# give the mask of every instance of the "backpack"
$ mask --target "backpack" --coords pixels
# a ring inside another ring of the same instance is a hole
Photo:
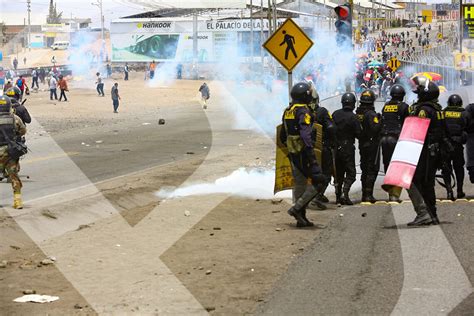
[[[21,89],[23,85],[23,83],[22,79],[18,79],[17,82],[17,86]]]

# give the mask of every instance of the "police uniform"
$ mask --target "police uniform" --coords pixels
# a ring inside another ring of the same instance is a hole
[[[448,193],[448,199],[454,200],[451,184],[451,176],[453,169],[455,174],[457,187],[457,198],[461,198],[465,197],[465,193],[463,192],[464,172],[465,161],[464,156],[464,145],[467,141],[467,132],[466,130],[470,123],[470,115],[462,106],[462,98],[458,95],[451,95],[448,100],[448,106],[443,110],[448,135],[454,148],[454,151],[450,153],[446,153],[446,159],[443,159],[442,169],[443,177]]]
[[[445,147],[449,153],[451,145],[447,138],[446,129],[446,125],[441,107],[438,102],[439,93],[439,89],[436,84],[423,77],[417,77],[413,80],[418,87],[415,91],[418,95],[418,101],[413,105],[414,111],[411,115],[431,119],[425,140],[412,183],[421,195],[429,215],[431,219],[427,219],[423,224],[439,224],[436,206],[435,181],[436,173],[437,169],[440,164],[441,154],[441,149]],[[416,217],[414,222],[419,222]],[[414,202],[415,209],[418,207]]]
[[[466,167],[468,171],[471,184],[472,183],[474,183],[474,103],[470,103],[466,108],[466,112],[469,114],[470,118],[470,122],[466,129],[467,135],[466,152],[467,156]]]
[[[6,174],[11,182],[14,195],[14,201],[13,208],[22,208],[21,193],[22,183],[18,175],[18,160],[11,157],[9,151],[8,140],[14,141],[26,133],[26,128],[25,126],[19,117],[11,113],[11,103],[9,98],[5,96],[1,96],[0,99],[0,171]]]
[[[367,90],[362,93],[360,100],[360,104],[356,111],[357,116],[362,126],[362,131],[359,139],[360,167],[362,172],[361,177],[362,191],[362,202],[366,202],[375,203],[376,201],[373,195],[374,186],[377,178],[380,166],[380,158],[378,153],[379,149],[379,139],[381,127],[380,117],[378,113],[376,113],[374,108],[375,96],[371,90]]]
[[[336,201],[338,204],[349,205],[353,204],[349,197],[350,188],[356,179],[355,154],[355,139],[360,137],[361,129],[361,125],[353,111],[355,107],[356,97],[351,93],[345,93],[341,100],[343,108],[335,111],[333,114],[333,120],[336,126],[336,149],[335,153],[336,171]]]
[[[333,163],[332,148],[334,148],[336,141],[336,127],[334,123],[331,115],[325,107],[315,106],[315,118],[316,122],[322,126],[323,134],[322,142],[323,142],[322,152],[321,167],[323,175],[326,177],[326,181],[322,189],[321,194],[317,198],[323,202],[328,202],[328,199],[323,195],[330,182],[331,178],[334,174],[333,167]]]
[[[282,120],[284,128],[280,134],[280,140],[287,146],[295,184],[294,191],[294,198],[295,202],[294,206],[289,209],[288,214],[294,217],[297,221],[297,227],[314,226],[306,217],[306,208],[312,199],[317,195],[325,181],[320,168],[317,163],[313,145],[312,135],[313,129],[314,117],[308,105],[311,100],[310,93],[310,86],[306,83],[298,83],[291,89],[291,95],[293,102],[284,112]],[[308,186],[308,177],[311,181],[312,185]]]

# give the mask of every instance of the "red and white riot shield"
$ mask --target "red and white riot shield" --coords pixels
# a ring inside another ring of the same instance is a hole
[[[428,128],[430,123],[430,119],[415,117],[409,117],[405,119],[401,133],[390,162],[382,187],[384,190],[388,191],[394,187],[394,186],[409,189],[411,185],[420,156],[422,151]]]

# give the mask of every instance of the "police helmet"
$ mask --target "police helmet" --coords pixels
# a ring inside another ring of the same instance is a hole
[[[360,98],[359,102],[362,104],[372,104],[375,102],[376,98],[375,94],[372,90],[368,89],[364,91],[363,91],[360,97]]]
[[[403,86],[399,84],[395,84],[391,89],[390,92],[390,96],[395,100],[403,100],[406,94],[405,90]]]
[[[311,87],[308,83],[304,82],[301,82],[294,85],[291,90],[290,93],[293,103],[297,103],[308,104],[312,101],[312,94]]]
[[[457,94],[454,94],[449,97],[447,102],[448,106],[457,107],[462,107],[463,105],[463,101],[461,97]]]
[[[9,97],[7,96],[2,95],[1,97],[0,95],[0,113],[10,113],[11,111],[11,101]]]
[[[6,94],[9,98],[14,99],[17,101],[19,101],[21,97],[21,90],[16,86],[9,88],[6,92]]]
[[[413,78],[412,79],[412,83],[414,86],[413,92],[418,95],[418,100],[421,101],[428,101],[437,100],[440,94],[440,92],[439,88],[434,82],[423,76],[417,76]]]
[[[349,107],[353,109],[355,108],[356,100],[356,98],[354,94],[352,93],[344,93],[341,98],[341,102],[343,107]]]

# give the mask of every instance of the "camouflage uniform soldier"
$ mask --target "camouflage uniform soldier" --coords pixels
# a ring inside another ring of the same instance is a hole
[[[13,207],[17,209],[23,208],[21,193],[22,183],[18,176],[18,170],[19,166],[18,161],[18,157],[11,157],[8,145],[10,141],[13,141],[22,136],[26,133],[26,127],[18,116],[12,114],[11,103],[10,99],[5,96],[0,96],[0,172],[4,172],[11,181],[14,195],[14,200]]]

